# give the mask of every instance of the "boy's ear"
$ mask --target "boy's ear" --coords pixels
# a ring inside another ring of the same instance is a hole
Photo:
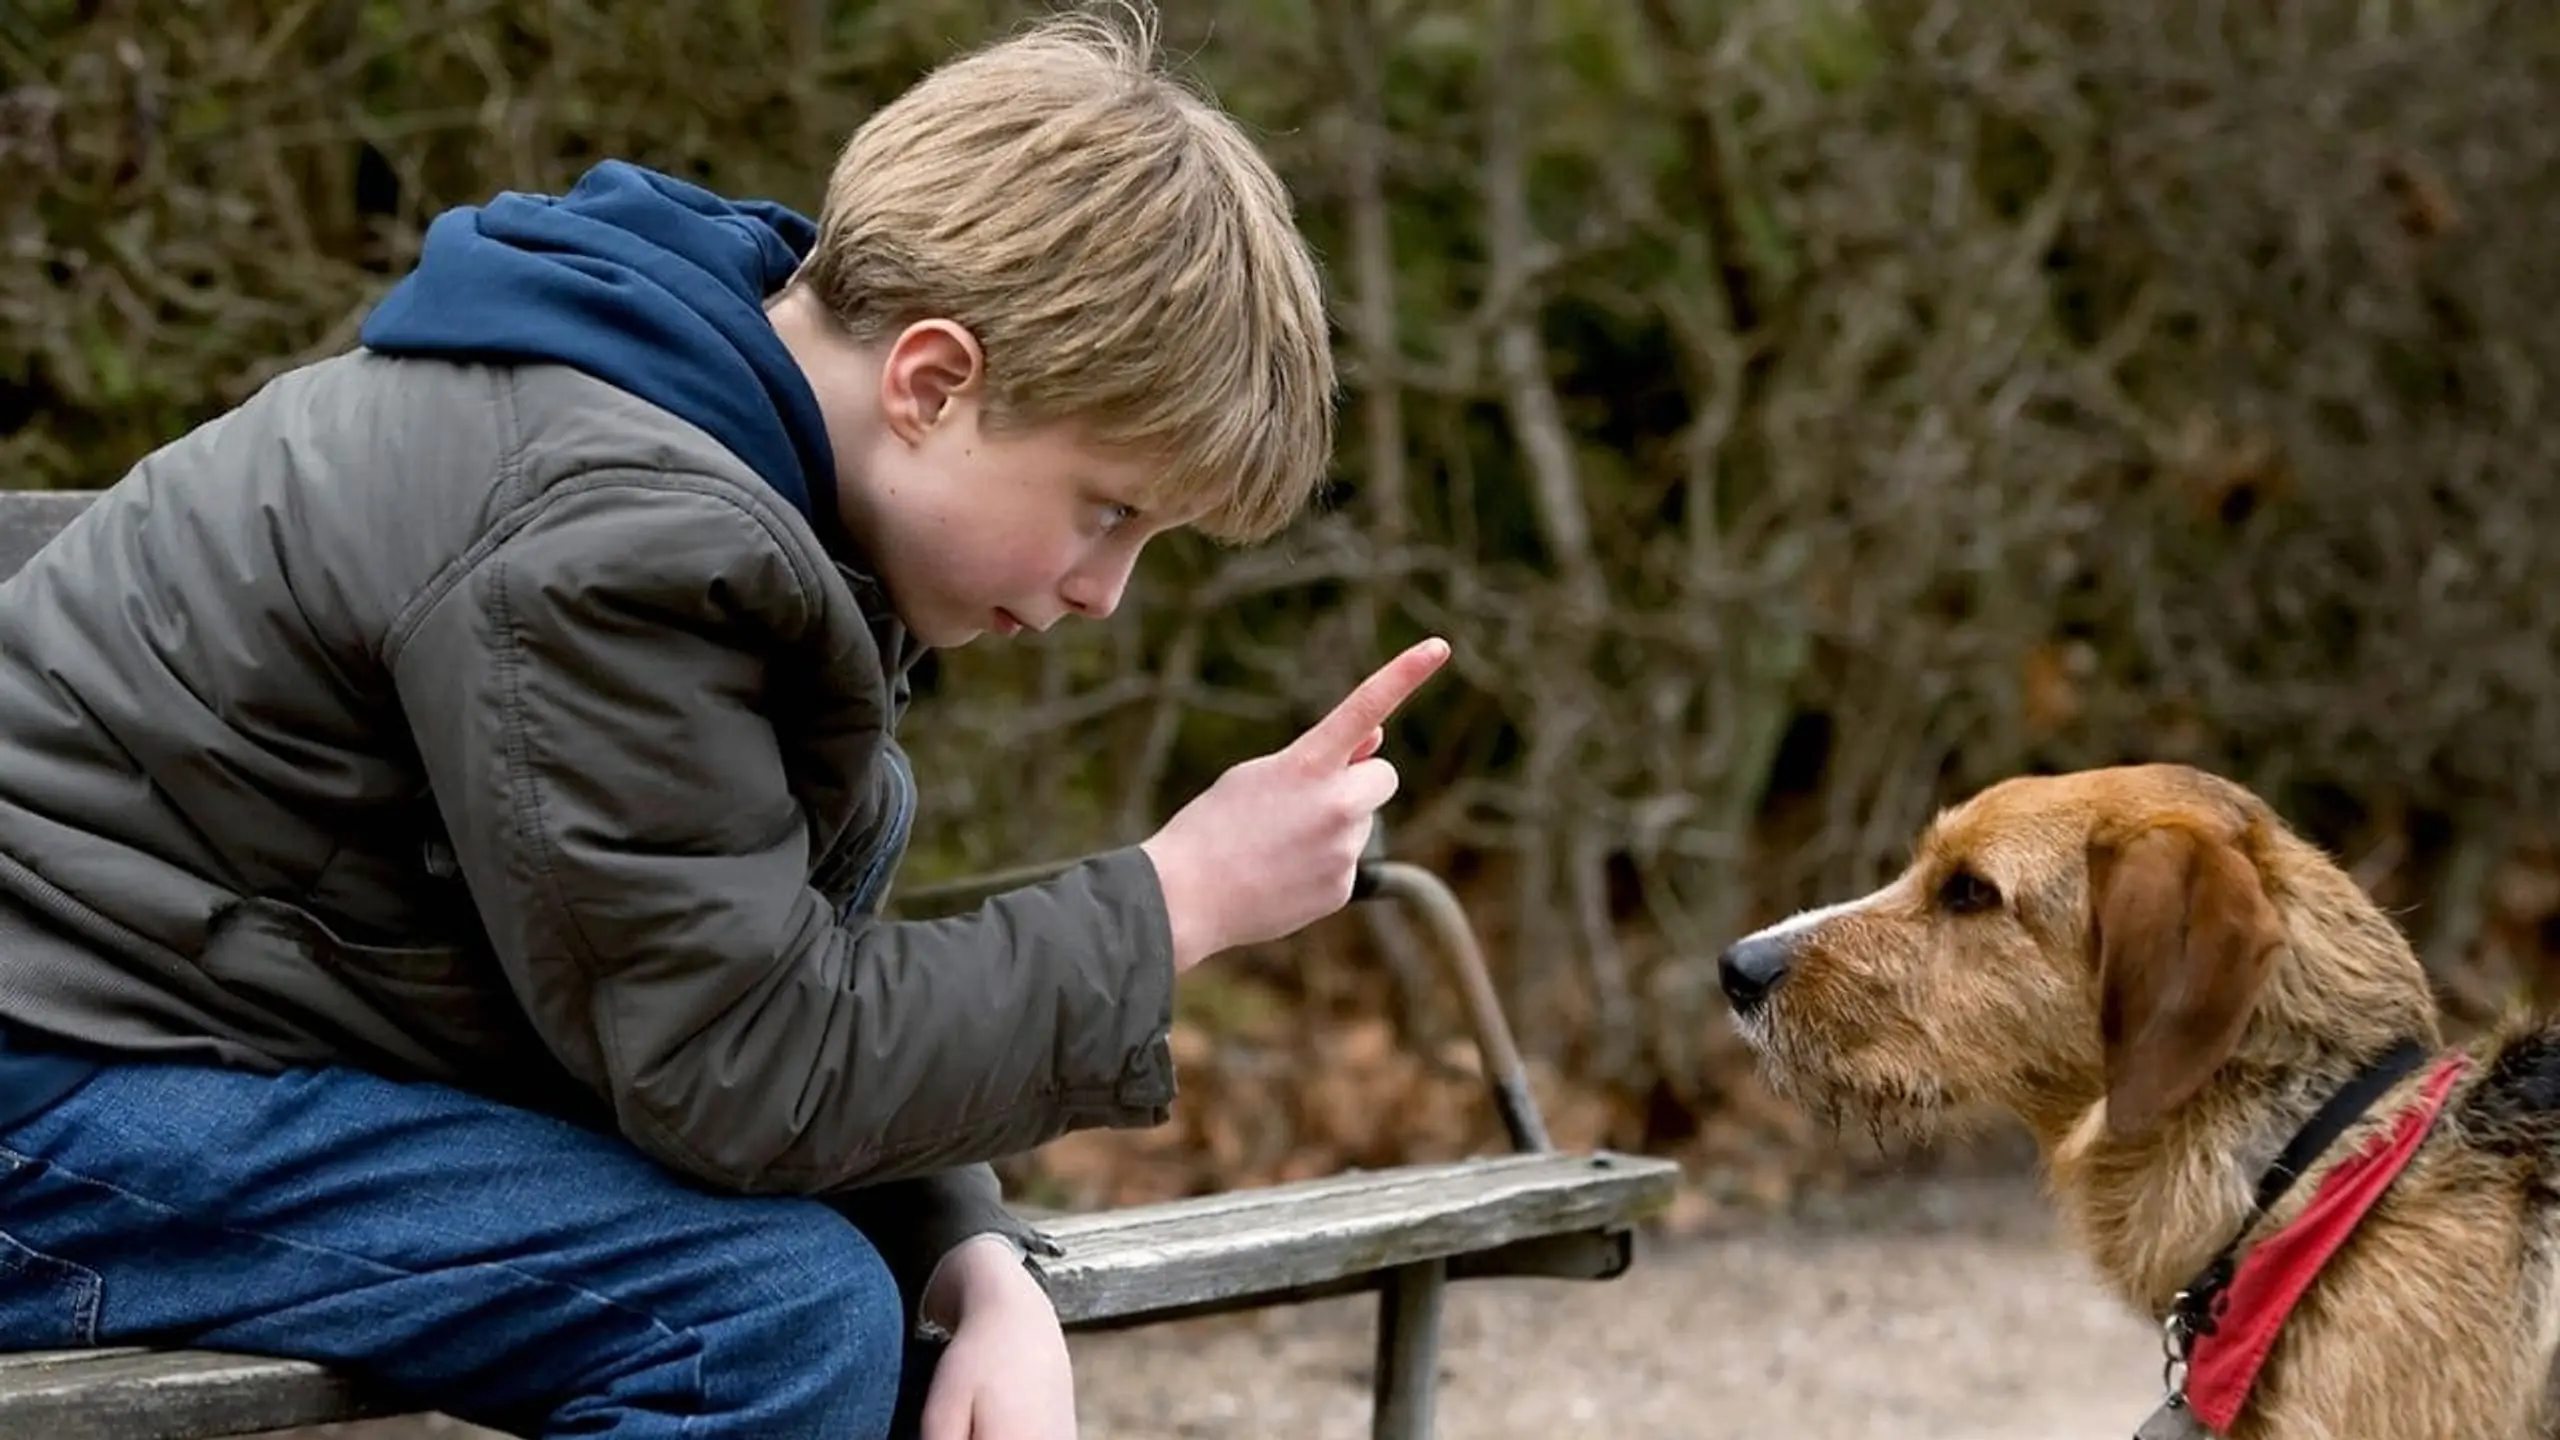
[[[882,368],[880,397],[885,421],[900,438],[915,443],[946,415],[955,399],[978,393],[984,373],[983,354],[975,337],[966,327],[945,318],[917,321],[904,328],[892,342]]]

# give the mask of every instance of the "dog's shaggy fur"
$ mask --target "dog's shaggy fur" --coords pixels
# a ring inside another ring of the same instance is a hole
[[[2259,1175],[2330,1093],[2404,1036],[2442,1046],[2433,994],[2405,938],[2352,880],[2243,787],[2192,769],[2162,764],[2008,780],[1934,819],[1902,875],[1873,895],[1798,916],[1737,943],[1722,959],[1736,1021],[1777,1084],[1831,1113],[1925,1130],[1941,1115],[1989,1106],[2017,1115],[2038,1142],[2051,1195],[2104,1281],[2153,1320],[2248,1220]],[[2421,1151],[2314,1283],[2286,1324],[2232,1440],[2509,1440],[2560,1435],[2549,1379],[2559,1332],[2560,1031],[2517,1024],[2483,1040]],[[2253,1235],[2293,1218],[2326,1173],[2414,1097],[2419,1076],[2398,1082],[2297,1181]]]

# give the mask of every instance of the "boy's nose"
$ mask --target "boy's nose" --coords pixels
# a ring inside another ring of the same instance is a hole
[[[1132,561],[1114,564],[1108,563],[1072,572],[1061,586],[1061,597],[1076,613],[1092,618],[1107,618],[1114,613],[1124,593],[1134,565]]]

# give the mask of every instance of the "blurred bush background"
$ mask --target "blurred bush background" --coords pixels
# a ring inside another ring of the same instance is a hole
[[[1167,45],[1268,144],[1326,261],[1347,380],[1338,484],[1321,514],[1263,551],[1167,542],[1110,624],[941,658],[911,728],[930,803],[911,877],[943,877],[1135,840],[1231,761],[1284,741],[1394,647],[1429,630],[1452,637],[1457,661],[1399,722],[1392,848],[1457,883],[1487,941],[1560,1138],[1690,1156],[1707,1200],[1774,1196],[1842,1161],[1754,1086],[1721,1018],[1710,958],[1740,928],[1875,883],[1933,807],[2007,773],[2154,757],[2199,762],[2258,786],[2397,910],[2463,1019],[2544,990],[2560,941],[2560,591],[2543,568],[2559,545],[2560,9],[2510,0],[1179,0],[1164,18]],[[0,485],[91,488],[297,362],[343,348],[437,210],[508,188],[557,191],[606,155],[814,210],[834,151],[869,110],[935,61],[1029,13],[999,0],[0,0]],[[1015,1168],[1032,1192],[1080,1204],[1496,1145],[1455,1006],[1418,932],[1361,906],[1287,944],[1225,958],[1186,986],[1181,1117],[1156,1133],[1072,1137]]]

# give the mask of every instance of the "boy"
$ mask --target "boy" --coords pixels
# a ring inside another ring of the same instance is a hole
[[[438,218],[417,267],[366,320],[360,350],[305,367],[145,460],[0,591],[0,1347],[159,1343],[305,1356],[371,1373],[465,1419],[530,1434],[881,1436],[907,1403],[936,1440],[1072,1435],[1067,1351],[1035,1271],[1040,1238],[1003,1210],[988,1162],[1078,1127],[1159,1122],[1175,1090],[1166,1041],[1173,977],[1219,949],[1288,933],[1342,905],[1371,815],[1395,789],[1377,727],[1446,655],[1436,640],[1399,657],[1287,750],[1239,765],[1148,839],[950,921],[888,924],[873,912],[907,836],[913,785],[892,734],[921,650],[1111,611],[1144,544],[1183,524],[1238,542],[1269,536],[1303,505],[1327,460],[1333,380],[1317,278],[1276,179],[1226,117],[1155,72],[1142,13],[1133,29],[1061,19],[945,66],[863,125],[839,161],[817,221],[608,162],[558,200],[512,195]],[[901,1354],[917,1335],[948,1341],[928,1368]]]

